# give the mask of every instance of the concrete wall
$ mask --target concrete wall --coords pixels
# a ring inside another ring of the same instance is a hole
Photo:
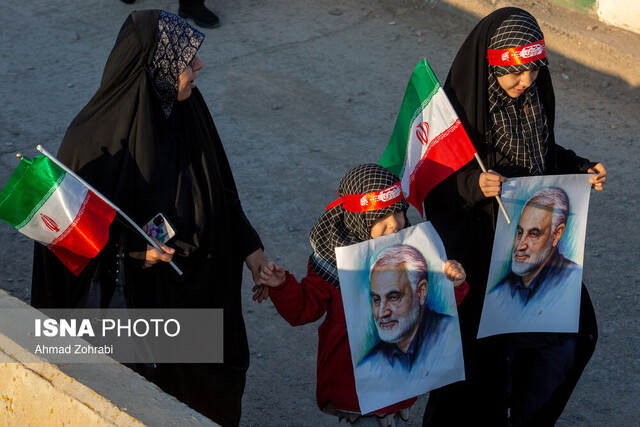
[[[143,423],[121,410],[106,399],[62,372],[56,366],[45,363],[22,363],[14,358],[13,362],[0,363],[0,416],[2,425],[29,426],[55,426],[59,425],[76,426],[143,426]],[[5,335],[0,335],[0,347],[13,347],[10,351],[15,354],[16,348]],[[13,357],[0,349],[0,358],[6,360]]]
[[[552,3],[583,13],[597,16],[599,20],[606,24],[614,26],[640,34],[640,0],[550,0]]]
[[[597,14],[600,20],[610,25],[615,26],[640,34],[640,1],[636,0],[599,0],[598,3]]]
[[[597,0],[550,0],[551,2],[564,7],[584,13],[588,14],[595,13],[596,6]]]
[[[34,337],[25,338],[23,333],[17,333],[21,325],[33,325],[35,317],[42,317],[42,313],[0,289],[0,312],[4,320],[0,323],[0,426],[145,426],[210,426],[216,424],[164,392],[133,371],[105,356],[99,355],[103,359],[90,363],[53,365],[25,350],[23,341]]]

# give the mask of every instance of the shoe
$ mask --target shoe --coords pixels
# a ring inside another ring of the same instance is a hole
[[[178,15],[184,19],[191,18],[198,26],[206,28],[215,28],[220,26],[219,18],[211,11],[205,7],[203,2],[189,2],[192,4],[184,5],[180,1],[179,11]]]

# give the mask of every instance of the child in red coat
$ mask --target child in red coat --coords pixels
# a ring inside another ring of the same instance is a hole
[[[261,271],[261,282],[268,287],[268,294],[281,316],[294,326],[315,322],[326,313],[326,317],[319,329],[316,396],[319,408],[324,412],[335,415],[352,423],[362,417],[358,403],[345,318],[336,263],[335,248],[350,245],[399,231],[409,225],[406,215],[408,204],[403,197],[398,177],[377,164],[365,164],[351,169],[340,181],[339,200],[331,204],[312,229],[310,235],[313,252],[309,258],[307,276],[299,282],[280,266],[271,263]],[[457,304],[463,299],[468,290],[464,268],[453,259],[445,263],[445,274],[454,284]],[[409,408],[417,399],[411,398],[381,409],[365,416],[376,416],[383,426],[391,425],[396,412],[406,421]],[[393,198],[377,196],[395,194]],[[358,203],[349,203],[356,199]]]

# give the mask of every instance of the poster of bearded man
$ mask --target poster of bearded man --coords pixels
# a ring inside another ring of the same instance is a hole
[[[447,259],[443,245],[433,226],[427,222],[397,232],[347,247],[336,248],[337,262],[357,392],[361,413],[365,414],[465,378],[459,325],[453,284],[444,274],[444,266]]]
[[[526,332],[553,332],[574,333],[578,331],[585,237],[590,190],[589,175],[572,175],[541,176],[510,179],[502,185],[502,199],[512,220],[510,226],[502,217],[498,217],[484,304],[479,327],[478,338],[507,333]]]

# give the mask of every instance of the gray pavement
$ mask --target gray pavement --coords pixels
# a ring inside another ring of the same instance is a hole
[[[457,49],[478,18],[438,1],[223,0],[206,2],[221,16],[222,27],[204,31],[207,36],[200,52],[205,68],[199,73],[198,84],[209,105],[232,166],[245,210],[265,241],[267,255],[300,278],[305,274],[309,250],[308,233],[327,203],[333,200],[340,176],[354,164],[377,161],[388,141],[410,71],[425,56],[442,82]],[[598,71],[581,65],[551,49],[550,57],[557,98],[557,138],[560,144],[607,166],[610,179],[605,192],[592,195],[584,263],[584,279],[590,291],[599,320],[601,337],[595,354],[558,425],[633,425],[640,419],[640,353],[638,240],[629,234],[637,230],[640,111],[640,91],[619,78],[617,72]],[[135,9],[162,8],[177,13],[177,0],[139,0],[132,7],[119,1],[41,0],[18,2],[0,0],[0,70],[3,77],[0,87],[0,183],[4,183],[15,166],[17,150],[33,157],[37,143],[55,153],[67,125],[97,89],[104,64],[126,14]],[[269,301],[259,306],[250,300],[250,279],[246,274],[244,308],[252,355],[244,403],[243,425],[334,425],[336,420],[319,412],[315,403],[315,371],[318,323],[293,329],[281,319]],[[0,287],[28,302],[32,244],[4,223],[0,227]],[[409,425],[419,425],[425,401],[422,397],[412,413]],[[640,46],[640,36],[629,34],[628,39]],[[518,2],[532,5],[533,15],[540,2]],[[417,212],[411,210],[412,223],[419,221]]]

